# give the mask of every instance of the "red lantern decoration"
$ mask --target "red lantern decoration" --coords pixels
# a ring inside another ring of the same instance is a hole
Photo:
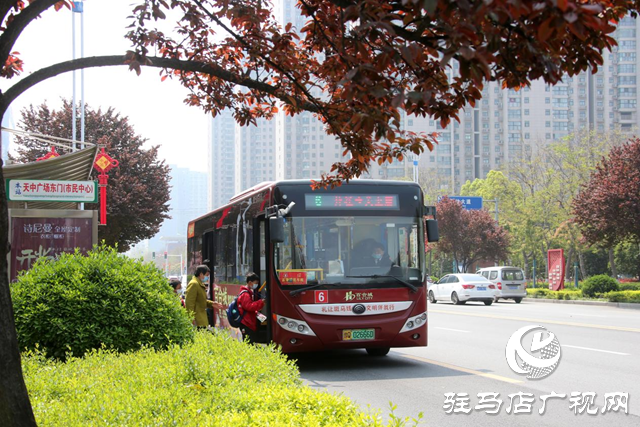
[[[102,145],[100,153],[95,157],[94,166],[100,173],[98,176],[100,193],[100,225],[106,225],[106,190],[108,177],[107,172],[113,168],[118,166],[119,162],[106,154],[104,145],[103,147]]]
[[[61,155],[56,151],[55,146],[51,146],[50,149],[50,151],[43,156],[39,158],[36,159],[36,161],[41,161],[46,160],[50,158],[58,157]]]

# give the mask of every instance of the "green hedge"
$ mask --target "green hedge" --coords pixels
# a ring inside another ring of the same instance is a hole
[[[353,401],[345,397],[315,391],[303,385],[296,366],[271,347],[255,347],[233,340],[225,333],[213,334],[200,331],[193,342],[182,347],[173,346],[163,352],[147,348],[126,355],[104,350],[94,350],[82,358],[71,358],[66,362],[60,362],[32,353],[23,356],[24,375],[38,426],[67,426],[102,425],[127,426],[139,425],[214,426],[277,426],[281,425],[318,426],[380,426],[384,423],[378,414],[364,414]],[[410,420],[398,420],[392,415],[393,425],[404,425]]]
[[[620,291],[640,291],[640,283],[636,282],[630,282],[628,283],[620,283],[619,286]]]
[[[527,294],[528,298],[546,299],[573,300],[578,300],[582,299],[586,300],[594,298],[583,297],[582,292],[579,290],[566,289],[561,291],[553,291],[546,289],[527,289]],[[615,302],[640,303],[640,290],[627,290],[625,291],[614,291],[596,295],[597,299]]]
[[[538,288],[533,289],[527,289],[527,296],[532,298],[555,299],[565,300],[578,299],[582,298],[582,292],[579,290],[571,289],[567,289],[559,291],[553,291],[548,289]]]
[[[64,359],[69,355],[81,356],[88,350],[104,347],[124,352],[138,349],[145,345],[156,348],[165,348],[173,343],[183,343],[193,339],[193,328],[189,317],[163,275],[156,267],[117,253],[116,249],[105,246],[96,247],[85,256],[77,252],[73,254],[64,253],[54,260],[43,258],[37,261],[29,271],[20,275],[17,282],[11,285],[11,292],[19,343],[22,349],[42,349],[48,357]]]
[[[607,299],[612,302],[640,303],[640,290],[627,290],[623,291],[617,291],[609,292],[603,295]]]

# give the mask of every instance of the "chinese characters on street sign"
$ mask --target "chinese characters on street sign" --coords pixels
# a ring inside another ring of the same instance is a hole
[[[46,202],[67,202],[90,203],[97,203],[97,185],[95,181],[74,181],[52,180],[13,179],[7,180],[6,189],[9,201],[27,202],[31,201]]]
[[[483,198],[474,196],[446,196],[450,199],[459,201],[463,206],[467,210],[481,210],[483,206]],[[442,199],[442,195],[438,197],[438,203]]]

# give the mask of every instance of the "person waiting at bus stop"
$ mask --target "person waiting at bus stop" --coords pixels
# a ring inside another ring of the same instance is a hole
[[[207,299],[206,285],[210,279],[210,269],[205,265],[200,265],[195,269],[192,280],[187,285],[185,306],[188,311],[194,314],[194,325],[200,328],[205,328],[209,325],[206,311],[207,307],[212,308],[220,309],[224,310],[225,308],[223,304],[213,301]]]
[[[246,278],[246,285],[242,286],[238,298],[238,304],[242,318],[240,330],[249,343],[255,343],[257,339],[257,312],[263,308],[265,303],[263,299],[260,299],[259,290],[259,277],[256,273],[250,272]]]

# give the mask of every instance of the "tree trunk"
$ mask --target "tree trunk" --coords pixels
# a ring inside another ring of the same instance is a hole
[[[580,272],[583,280],[586,279],[587,274],[586,273],[586,268],[584,262],[584,257],[582,252],[580,250],[578,253],[579,264],[580,268]]]
[[[637,267],[636,277],[639,281],[640,279],[640,253],[638,259],[639,261]],[[640,252],[640,244],[638,244],[639,254]]]
[[[545,280],[549,281],[549,275],[548,256],[548,249],[546,249],[546,246],[543,242],[542,249],[543,256],[543,260],[545,267]]]
[[[17,338],[9,286],[7,257],[9,250],[8,231],[8,207],[2,170],[2,162],[0,158],[0,426],[6,427],[21,426],[36,426],[36,424],[22,372],[21,361]],[[0,148],[2,143],[0,138]]]
[[[574,248],[570,247],[565,263],[565,282],[566,282],[570,281],[571,275],[574,272],[571,268],[571,261],[573,257],[574,253]]]
[[[528,257],[524,249],[522,252],[523,260],[524,266],[523,264],[524,270],[524,279],[527,280],[529,276]]]
[[[617,266],[616,268],[614,253],[614,248],[610,247],[608,250],[609,261],[610,267],[612,274],[613,277],[617,279],[618,277]]]

